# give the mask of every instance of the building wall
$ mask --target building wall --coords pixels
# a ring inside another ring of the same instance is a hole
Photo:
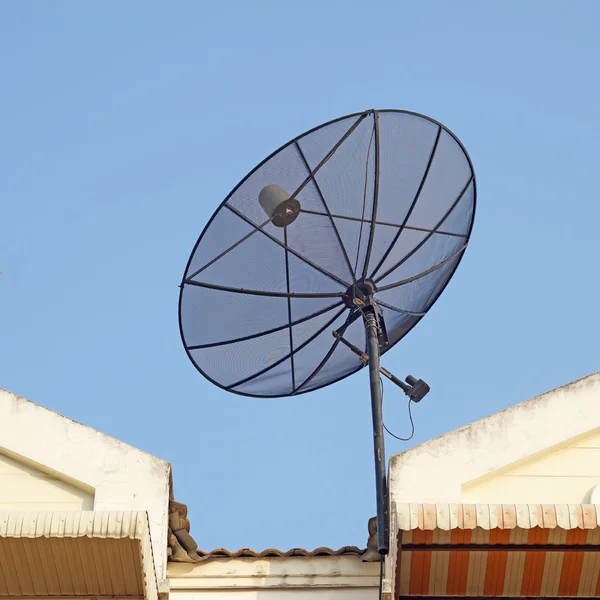
[[[171,591],[168,600],[225,600],[231,598],[235,600],[275,600],[282,597],[297,600],[374,600],[378,599],[379,563],[364,563],[355,556],[299,557],[243,558],[232,559],[220,558],[208,559],[198,564],[169,563],[168,573]]]
[[[468,503],[497,503],[566,504],[589,503],[591,499],[591,492],[596,485],[600,484],[600,433],[592,433],[591,435],[578,438],[564,447],[544,452],[503,470],[463,485],[461,501]]]
[[[13,494],[8,490],[4,492],[7,505],[19,499],[20,507],[12,510],[24,510],[28,502],[38,493],[40,503],[52,498],[51,502],[78,502],[89,507],[90,496],[80,495],[81,490],[93,493],[93,511],[143,511],[148,513],[157,578],[161,586],[166,575],[168,515],[171,467],[168,463],[95,430],[85,426],[7,391],[0,389],[0,453],[27,467],[34,467],[33,471],[21,468],[21,475],[15,475],[15,463],[3,460],[4,470],[13,469],[13,476],[4,473],[4,477],[17,478],[21,489]],[[6,486],[6,481],[0,481],[0,491]],[[41,476],[36,470],[51,476]]]
[[[352,589],[339,588],[335,589],[300,589],[286,588],[284,597],[293,600],[378,600],[378,590]],[[282,598],[282,588],[254,590],[239,589],[235,590],[230,589],[192,592],[185,594],[185,600],[225,600],[231,598],[235,600],[274,600]],[[178,600],[182,599],[182,594],[175,592],[171,592],[169,597]]]
[[[92,510],[94,501],[93,492],[73,485],[31,466],[0,453],[0,511],[75,511]]]
[[[479,502],[488,503],[582,503],[596,483],[600,483],[600,472],[593,463],[600,457],[600,376],[599,372],[495,414],[391,457],[389,471],[391,500],[395,502],[440,503]],[[584,441],[592,447],[578,447]]]

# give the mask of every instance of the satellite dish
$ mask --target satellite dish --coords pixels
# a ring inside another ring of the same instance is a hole
[[[181,336],[189,359],[207,379],[229,392],[254,397],[292,396],[319,389],[342,379],[369,365],[373,411],[377,478],[379,553],[387,554],[387,490],[381,419],[380,370],[417,402],[429,389],[424,382],[409,376],[405,384],[379,366],[379,358],[405,336],[436,302],[461,260],[470,238],[475,209],[476,190],[473,166],[459,139],[440,123],[422,115],[402,110],[370,110],[333,120],[295,138],[265,159],[234,188],[207,223],[190,256],[180,289],[179,318]]]

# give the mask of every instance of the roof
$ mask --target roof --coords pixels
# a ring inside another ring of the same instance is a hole
[[[158,595],[148,517],[146,513],[137,511],[127,512],[118,511],[97,512],[0,512],[0,597],[21,596],[136,596],[151,600],[157,600]]]
[[[267,549],[258,551],[247,548],[231,551],[223,548],[219,548],[208,551],[198,550],[198,554],[202,559],[215,558],[276,558],[299,557],[311,557],[362,556],[366,551],[355,546],[346,546],[336,550],[326,547],[322,547],[312,550],[308,550],[301,548],[294,548],[287,551],[275,549]]]
[[[391,457],[389,487],[392,501],[399,503],[409,502],[432,503],[461,503],[463,487],[526,460],[530,460],[547,452],[557,451],[581,437],[600,431],[600,372],[598,372],[516,405]],[[546,499],[536,498],[529,502],[542,502]]]
[[[392,511],[394,527],[398,532],[395,566],[396,597],[420,596],[439,597],[458,596],[467,597],[498,596],[528,597],[592,597],[600,594],[600,505],[530,505],[402,504]]]

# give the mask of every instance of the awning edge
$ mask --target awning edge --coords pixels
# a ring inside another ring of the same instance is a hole
[[[530,529],[536,527],[547,529],[561,528],[566,530],[577,529],[594,529],[600,527],[600,505],[588,504],[445,504],[402,503],[396,505],[398,529],[402,531],[423,530],[433,530],[438,529],[448,531],[456,529],[474,529],[478,527],[485,530],[502,529]]]

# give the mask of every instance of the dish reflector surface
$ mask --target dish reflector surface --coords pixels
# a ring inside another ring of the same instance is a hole
[[[305,393],[338,381],[364,367],[359,358],[333,338],[332,330],[344,330],[344,337],[360,348],[366,347],[362,318],[348,324],[349,309],[344,302],[346,292],[355,282],[371,278],[377,289],[373,296],[383,311],[390,343],[381,350],[385,353],[416,325],[443,291],[464,254],[472,228],[476,196],[475,177],[469,157],[458,139],[442,125],[419,114],[394,110],[370,111],[341,118],[299,136],[271,155],[242,180],[215,212],[199,239],[188,262],[181,287],[179,310],[180,329],[186,352],[196,368],[212,382],[229,391],[249,396],[276,397]]]

